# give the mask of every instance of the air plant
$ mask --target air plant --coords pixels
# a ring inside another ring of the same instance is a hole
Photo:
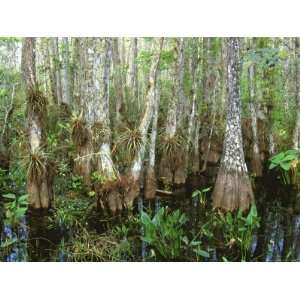
[[[27,175],[30,180],[35,181],[39,181],[41,177],[44,173],[46,169],[47,156],[44,151],[43,152],[41,148],[36,148],[34,151],[30,152],[28,159]]]
[[[37,114],[42,117],[42,116],[45,111],[46,106],[47,104],[47,100],[46,98],[40,90],[38,86],[35,87],[28,90],[27,98],[28,106],[31,110]]]
[[[86,122],[83,119],[83,114],[82,111],[79,115],[73,114],[71,120],[71,134],[73,142],[79,147],[84,145],[88,142],[89,134],[88,130],[86,126]]]
[[[95,144],[97,144],[107,142],[109,141],[111,133],[110,130],[109,126],[108,126],[105,124],[100,122],[96,122],[92,127],[92,139]]]
[[[160,151],[170,157],[176,157],[176,153],[177,154],[183,150],[185,146],[185,139],[183,135],[179,133],[175,134],[173,137],[169,137],[165,136],[165,133],[161,134],[160,134],[159,138],[161,142],[159,144]]]
[[[119,146],[122,150],[123,148],[128,155],[129,159],[130,160],[134,159],[133,158],[142,146],[143,144],[142,137],[141,133],[138,128],[133,128],[125,127],[122,132],[117,139],[116,145],[117,147]]]

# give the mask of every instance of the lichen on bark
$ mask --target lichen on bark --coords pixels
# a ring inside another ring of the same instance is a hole
[[[237,209],[246,210],[254,199],[253,193],[245,161],[243,147],[241,125],[241,107],[240,98],[239,75],[239,38],[227,38],[227,56],[228,93],[226,126],[223,149],[223,154],[212,197],[213,201],[213,206],[216,208],[220,208],[225,210],[232,211]]]

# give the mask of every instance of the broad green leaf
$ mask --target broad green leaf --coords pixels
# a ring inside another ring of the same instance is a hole
[[[208,252],[201,249],[195,249],[194,251],[197,255],[207,258],[211,257],[210,256]]]
[[[297,156],[291,154],[286,156],[281,160],[284,161],[290,161],[298,158],[297,157]]]
[[[269,160],[272,160],[270,161],[274,163],[278,163],[285,157],[285,153],[281,152],[280,153],[274,156]]]
[[[201,245],[201,241],[193,241],[189,244],[191,244],[191,246],[197,246]]]
[[[7,199],[11,199],[15,200],[16,199],[16,195],[11,193],[6,194],[2,195],[3,197]]]
[[[195,190],[192,194],[192,197],[195,197],[199,195],[200,193],[200,191],[199,190]]]
[[[211,187],[210,187],[203,189],[202,192],[205,193],[211,190]]]
[[[280,162],[280,167],[286,171],[289,171],[290,170],[290,166],[291,166],[290,162]]]

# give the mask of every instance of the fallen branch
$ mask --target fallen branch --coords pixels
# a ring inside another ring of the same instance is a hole
[[[168,191],[157,189],[156,192],[156,194],[164,196],[172,196],[174,193],[170,191]]]

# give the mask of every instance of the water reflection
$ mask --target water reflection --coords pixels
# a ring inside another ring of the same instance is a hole
[[[253,236],[250,252],[248,260],[253,261],[275,262],[284,261],[300,261],[300,201],[298,196],[294,193],[287,195],[286,191],[282,193],[261,190],[261,198],[257,202],[258,213],[261,218],[260,228]],[[67,261],[67,255],[64,250],[65,242],[68,241],[72,233],[66,233],[62,228],[54,233],[47,226],[48,216],[31,215],[27,217],[30,223],[28,225],[25,217],[21,219],[19,225],[15,229],[7,224],[4,225],[1,235],[1,249],[7,249],[7,251],[1,259],[8,262],[31,261]],[[138,213],[152,205],[153,213],[156,213],[162,206],[167,206],[173,209],[181,209],[188,217],[190,221],[189,225],[191,231],[196,231],[205,216],[204,210],[209,208],[205,208],[200,204],[196,197],[191,198],[191,192],[195,189],[190,187],[186,190],[181,189],[174,197],[164,198],[156,198],[150,206],[141,195],[138,199],[137,204]],[[209,250],[210,257],[204,260],[209,262],[226,260],[226,249],[219,249],[214,245],[207,245],[206,243],[205,248]],[[143,240],[139,245],[137,260],[146,260],[147,254],[147,245]],[[141,237],[145,234],[141,225],[140,232]],[[57,254],[54,258],[53,253]]]

